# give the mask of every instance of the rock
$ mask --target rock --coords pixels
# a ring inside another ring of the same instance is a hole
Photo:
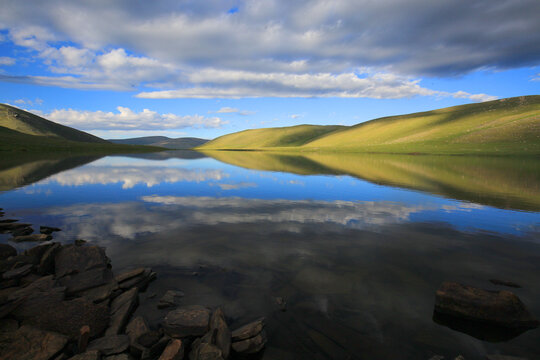
[[[132,288],[131,290],[127,291],[116,298],[112,302],[110,307],[111,311],[111,318],[109,327],[106,331],[105,335],[112,335],[121,333],[124,329],[131,315],[138,305],[138,288]]]
[[[144,291],[150,282],[156,278],[156,273],[147,267],[141,274],[118,283],[120,288],[124,290],[129,289],[136,286],[139,290]]]
[[[18,299],[18,300],[6,302],[0,306],[0,319],[2,319],[13,312],[14,311],[20,306],[23,301],[23,299]]]
[[[42,226],[40,226],[40,233],[45,234],[51,234],[53,232],[57,232],[61,231],[61,229],[56,227]]]
[[[74,245],[77,246],[81,246],[87,243],[87,241],[82,239],[78,239],[74,240]]]
[[[525,306],[516,295],[508,291],[489,291],[459,284],[454,282],[444,282],[436,293],[435,308],[435,312],[440,314],[502,326],[512,328],[533,328],[538,327],[539,323],[528,311]]]
[[[137,316],[130,321],[126,327],[126,333],[130,340],[130,344],[135,343],[140,336],[149,332],[150,330],[145,319],[141,316]]]
[[[182,341],[178,339],[172,339],[168,344],[158,360],[182,360],[184,357],[184,346]]]
[[[521,288],[521,285],[518,284],[514,282],[504,280],[494,279],[490,279],[489,281],[495,285],[499,285],[516,288]]]
[[[61,245],[59,243],[55,243],[44,252],[40,260],[37,271],[40,275],[50,274],[54,272],[54,259],[57,252],[61,249]]]
[[[264,318],[259,318],[261,319],[256,320],[237,329],[232,332],[232,340],[233,342],[247,339],[255,336],[259,334],[263,329],[265,325]]]
[[[493,354],[495,355],[486,355],[486,359],[489,360],[528,360],[525,358],[512,356]]]
[[[0,222],[0,224],[2,224],[15,223],[19,221],[15,219],[1,219]]]
[[[0,332],[9,332],[11,333],[17,331],[19,327],[19,324],[17,320],[13,319],[3,319],[0,323]]]
[[[35,265],[29,264],[28,264],[3,273],[2,277],[6,280],[14,279],[18,279],[30,273],[34,266]]]
[[[462,355],[458,355],[454,360],[465,360],[465,359]]]
[[[23,254],[28,260],[27,261],[35,265],[39,265],[43,256],[51,247],[55,246],[56,243],[45,243],[47,244],[42,244],[35,246],[30,249],[26,250]]]
[[[78,354],[68,359],[69,360],[99,360],[101,359],[101,355],[99,351],[97,350],[91,350],[93,351],[89,351],[79,354]]]
[[[16,236],[12,238],[12,241],[17,242],[42,242],[47,241],[52,239],[52,235],[40,234],[34,234],[30,235]]]
[[[82,272],[64,276],[58,281],[61,285],[66,287],[66,292],[70,295],[75,295],[86,290],[110,283],[113,279],[112,271],[108,268],[102,267],[91,269]]]
[[[103,360],[134,360],[132,356],[128,354],[124,353],[121,354],[108,356]]]
[[[12,256],[16,256],[18,254],[17,253],[16,249],[12,246],[8,244],[0,244],[0,260],[3,260],[8,258]]]
[[[165,332],[174,338],[180,338],[190,336],[201,336],[207,332],[210,318],[210,310],[204,307],[197,305],[185,306],[169,312],[164,319],[164,326]]]
[[[87,348],[89,339],[90,337],[90,328],[88,325],[84,325],[80,330],[80,335],[77,344],[79,353],[80,352],[85,352]]]
[[[127,271],[121,274],[116,276],[115,279],[118,283],[125,281],[132,278],[140,275],[144,273],[145,269],[146,268],[138,268],[136,269]]]
[[[236,353],[251,354],[256,353],[263,349],[267,341],[266,334],[264,330],[254,337],[249,338],[244,340],[238,341],[232,343],[232,348]]]
[[[444,360],[445,357],[440,355],[436,355],[432,356],[429,360]]]
[[[49,307],[42,307],[40,312],[31,317],[25,318],[23,323],[33,324],[43,329],[54,331],[70,336],[73,339],[77,339],[80,334],[80,329],[85,325],[89,326],[91,338],[101,335],[109,323],[109,308],[104,304],[95,304],[83,298],[77,298],[72,300],[58,302]]]
[[[67,337],[57,333],[40,330],[29,326],[23,326],[15,332],[11,333],[0,333],[0,359],[19,360],[48,360],[57,354],[64,348],[68,341]]]
[[[98,303],[104,301],[108,299],[112,296],[115,291],[119,289],[116,281],[112,280],[111,281],[103,285],[82,291],[77,295],[84,297],[93,302]]]
[[[197,348],[195,352],[192,351],[190,354],[190,360],[222,360],[223,358],[221,351],[217,346],[207,343],[201,343]]]
[[[35,231],[30,227],[23,227],[25,228],[20,228],[15,230],[11,232],[13,237],[17,237],[29,235],[33,233]]]
[[[12,221],[10,222],[4,222],[0,223],[0,233],[5,233],[14,231],[18,229],[30,227],[31,226],[30,224],[14,222]]]
[[[91,342],[88,347],[88,350],[98,350],[101,354],[106,355],[112,355],[121,353],[127,350],[129,346],[129,339],[127,335],[112,335],[99,338]]]
[[[161,339],[146,352],[146,356],[150,359],[152,359],[156,358],[162,354],[166,347],[169,343],[171,340],[171,338],[167,336],[163,336]]]
[[[48,312],[49,310],[57,307],[61,304],[65,297],[64,288],[58,287],[45,291],[37,291],[30,293],[25,297],[15,298],[15,295],[10,296],[11,299],[20,299],[21,303],[13,313],[14,317],[21,321],[34,318],[43,315],[44,312]],[[52,330],[51,328],[46,330]]]
[[[150,348],[156,344],[161,338],[161,334],[157,331],[149,331],[145,333],[140,335],[137,339],[137,343],[138,343],[144,347]]]
[[[185,295],[182,291],[168,290],[164,295],[159,301],[157,305],[157,307],[161,309],[161,308],[174,307],[179,305],[182,297]]]
[[[11,300],[28,297],[38,292],[47,292],[56,287],[56,283],[53,275],[49,275],[40,278],[23,288],[18,289],[14,291],[9,295],[9,299]],[[43,296],[41,293],[39,296]]]
[[[224,314],[221,308],[214,311],[210,320],[210,331],[213,335],[213,339],[212,343],[216,345],[220,349],[223,359],[227,359],[229,356],[231,344],[231,333],[226,323]]]
[[[103,248],[96,246],[82,246],[68,245],[63,247],[55,256],[55,273],[57,278],[63,277],[63,276],[75,273],[81,273],[90,270],[100,268],[107,268],[109,264],[109,260],[107,257]]]

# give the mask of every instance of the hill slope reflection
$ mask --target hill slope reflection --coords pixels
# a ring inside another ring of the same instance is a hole
[[[403,155],[308,153],[302,154],[244,151],[208,151],[207,155],[226,163],[251,169],[286,172],[298,174],[318,174],[349,175],[378,184],[395,186],[432,193],[455,199],[468,201],[501,208],[534,211],[540,211],[540,163],[537,159],[529,157],[512,158],[506,157],[442,156],[421,156]]]

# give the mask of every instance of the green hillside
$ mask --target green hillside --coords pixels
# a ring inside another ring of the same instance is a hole
[[[107,143],[107,141],[82,131],[66,126],[58,124],[26,111],[4,104],[0,104],[0,126],[25,134],[39,136],[55,137],[61,139],[80,142],[101,143]]]
[[[288,150],[307,151],[373,152],[390,153],[472,154],[540,154],[540,95],[510,98],[481,103],[470,104],[406,115],[387,117],[373,120],[350,127],[336,127],[331,131],[314,133],[297,142],[288,141],[287,135],[299,127],[250,130],[220,137],[200,147],[205,150],[224,149],[281,150],[288,146]],[[302,125],[300,128],[318,129],[323,127]]]
[[[208,142],[208,140],[204,139],[191,137],[171,138],[164,136],[148,136],[146,137],[141,137],[125,139],[109,139],[108,141],[118,144],[139,145],[156,146],[165,148],[170,149],[190,149]]]
[[[215,139],[197,148],[204,149],[251,149],[289,147],[298,147],[306,144],[313,140],[325,135],[344,128],[343,126],[327,126],[305,125],[299,125],[290,127],[258,129],[248,130],[226,135]]]

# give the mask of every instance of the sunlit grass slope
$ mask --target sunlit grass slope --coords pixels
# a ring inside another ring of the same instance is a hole
[[[107,141],[95,136],[79,130],[53,122],[31,113],[5,104],[0,104],[0,126],[25,134],[39,136],[53,137],[72,141],[98,143],[108,143]]]
[[[250,130],[223,136],[204,145],[200,149],[237,149],[315,151],[407,153],[456,154],[486,154],[525,155],[540,154],[540,95],[510,98],[481,103],[464,105],[413,114],[380,118],[353,126],[336,128],[326,132],[308,131],[322,128],[304,125],[299,127]],[[289,141],[296,132],[307,135],[297,141]]]
[[[327,126],[305,125],[297,125],[299,126],[277,128],[255,129],[243,131],[226,135],[215,139],[197,148],[200,149],[250,149],[269,148],[292,147],[299,147],[322,136],[345,127],[341,126]]]

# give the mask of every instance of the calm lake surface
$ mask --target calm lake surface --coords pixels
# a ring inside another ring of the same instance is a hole
[[[154,326],[168,311],[156,309],[157,302],[167,289],[184,290],[183,305],[222,306],[232,328],[265,315],[269,340],[263,359],[427,359],[436,354],[452,359],[461,353],[468,360],[494,353],[540,359],[540,328],[517,335],[503,334],[495,339],[433,318],[434,293],[443,281],[455,281],[492,290],[508,289],[516,293],[535,316],[540,317],[540,161],[536,159],[325,154],[298,155],[245,152],[221,152],[208,155],[179,151],[146,155],[93,158],[5,160],[0,169],[0,205],[8,216],[36,225],[58,226],[64,230],[55,234],[55,241],[70,242],[79,237],[106,248],[115,271],[142,266],[152,267],[159,275],[143,295],[137,314],[144,314]],[[519,282],[521,289],[509,289],[489,283],[490,278]],[[281,296],[288,305],[282,312],[275,299]],[[0,235],[1,242],[8,242],[9,235]],[[19,249],[32,246],[17,244]]]

